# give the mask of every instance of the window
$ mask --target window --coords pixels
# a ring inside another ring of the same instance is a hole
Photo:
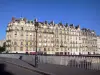
[[[54,43],[54,41],[51,41],[51,43]]]
[[[44,48],[44,51],[46,51],[46,48]]]
[[[44,45],[46,46],[46,42]]]
[[[41,46],[41,43],[39,43],[39,46]]]
[[[30,33],[30,36],[32,36],[32,33]]]
[[[50,51],[50,48],[48,48],[48,51]]]
[[[76,39],[77,41],[77,36]]]
[[[17,35],[17,32],[15,32],[15,35]]]
[[[21,42],[21,45],[23,45],[23,42]]]
[[[28,32],[26,32],[26,36],[28,36]]]
[[[23,27],[21,27],[21,30],[23,30]]]
[[[81,37],[79,37],[79,40],[81,40]]]
[[[50,46],[50,44],[48,42],[48,46]]]
[[[17,45],[16,41],[15,43],[14,41],[14,45]]]
[[[46,39],[43,40],[46,42]]]
[[[44,37],[46,37],[46,34],[44,34]]]
[[[53,38],[53,35],[52,36]]]
[[[54,45],[52,44],[51,44],[52,46]]]
[[[14,47],[14,51],[16,51],[16,47]]]
[[[23,33],[21,33],[21,36],[23,36]]]
[[[29,29],[32,30],[32,28]]]
[[[77,40],[76,43],[77,45]]]
[[[28,42],[26,42],[26,45],[28,45]]]
[[[20,51],[23,51],[23,47],[20,47]]]
[[[28,51],[28,47],[26,47],[26,51]]]
[[[15,27],[15,30],[17,30],[17,27]]]
[[[41,42],[41,39],[38,40]]]
[[[32,45],[32,42],[30,42],[30,45]]]

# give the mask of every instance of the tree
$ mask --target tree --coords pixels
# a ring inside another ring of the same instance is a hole
[[[6,43],[4,41],[3,46],[4,47],[0,47],[0,52],[1,54],[4,50],[5,52]]]
[[[5,49],[4,47],[0,47],[0,53],[6,50]]]

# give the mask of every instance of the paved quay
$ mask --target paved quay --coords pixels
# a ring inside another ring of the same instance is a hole
[[[24,68],[32,71],[35,72],[39,73],[41,75],[55,75],[53,74],[45,71],[39,70],[39,69],[34,67],[26,62],[18,59],[9,58],[1,57],[0,60],[5,62],[11,64]]]
[[[59,65],[47,64],[42,64],[44,63],[40,64],[40,62],[38,68],[35,68],[34,65],[34,61],[25,61],[17,59],[6,58],[1,58],[1,60],[4,59],[3,60],[8,62],[17,64],[31,69],[36,70],[43,72],[48,73],[51,75],[100,75],[100,71],[92,70],[88,70],[79,68],[75,68],[66,66]]]
[[[43,75],[36,72],[34,72],[30,70],[17,66],[9,63],[3,62],[5,61],[0,60],[0,75]]]

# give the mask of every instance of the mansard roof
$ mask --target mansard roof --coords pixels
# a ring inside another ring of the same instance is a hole
[[[49,22],[45,20],[46,21],[42,22],[37,21],[37,19],[32,20],[28,20],[25,18],[21,18],[17,19],[14,17],[13,16],[11,21],[13,22],[17,22],[15,21],[20,22],[22,20],[26,22],[24,23],[32,23],[37,22],[43,25],[45,25],[43,24],[53,26],[57,25],[63,27],[73,28],[77,29],[80,28],[80,25],[74,26],[74,24],[70,24],[66,23],[65,25],[63,24],[61,23],[63,22],[60,22],[57,24],[54,23],[54,21]],[[86,28],[82,28],[81,30],[87,32],[94,32],[94,30],[91,30]]]
[[[90,33],[94,32],[95,34],[95,32],[96,31],[85,28],[80,29],[85,32],[89,32]]]
[[[80,25],[75,26],[75,30],[76,29],[80,28]]]

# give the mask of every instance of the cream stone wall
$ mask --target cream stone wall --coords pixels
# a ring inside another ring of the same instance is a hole
[[[65,25],[60,24],[62,23],[56,24],[53,23],[55,22],[47,23],[46,21],[44,22],[38,22],[39,26],[38,25],[37,41],[38,51],[40,51],[47,54],[63,54],[61,55],[68,54],[73,54],[71,55],[76,54],[76,55],[83,54],[88,54],[88,53],[92,54],[97,52],[97,41],[95,32],[87,29],[85,29],[81,30],[79,24],[78,26],[74,26],[73,24],[67,26]],[[14,18],[11,19],[13,20],[9,23],[6,32],[7,30],[6,37],[6,46],[7,44],[6,50],[11,53],[16,53],[16,52],[21,53],[30,52],[28,53],[32,52],[35,52],[36,48],[36,39],[35,22],[37,20],[31,21],[26,20],[28,19],[22,18],[18,19]],[[84,31],[85,30],[85,33]],[[89,35],[86,35],[87,34]]]
[[[0,47],[3,47],[5,40],[0,40]]]
[[[100,53],[100,36],[97,36],[97,51],[99,55]]]

